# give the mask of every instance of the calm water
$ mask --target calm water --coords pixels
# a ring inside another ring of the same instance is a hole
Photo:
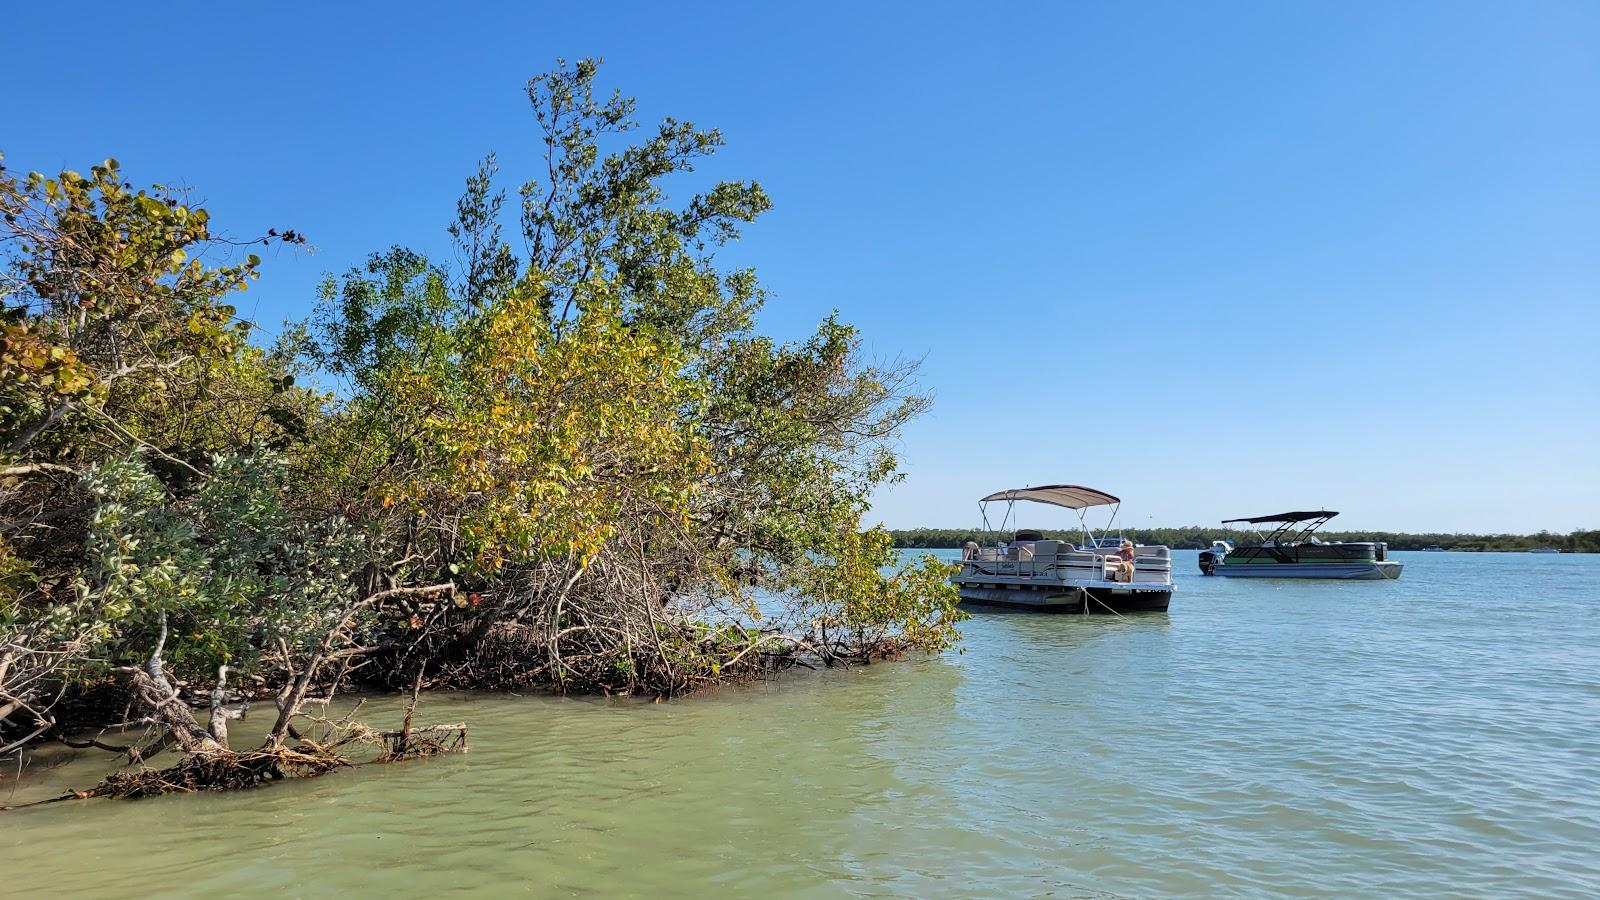
[[[424,720],[470,720],[473,752],[456,758],[362,769],[241,794],[64,804],[0,816],[0,896],[42,891],[181,895],[416,895],[444,891],[501,895],[1064,896],[1445,894],[1486,897],[1600,895],[1600,557],[1407,553],[1400,582],[1245,582],[1199,577],[1190,551],[1176,554],[1181,583],[1170,613],[1127,620],[983,612],[967,623],[964,654],[783,680],[668,704],[503,697],[440,697],[424,705]],[[13,801],[95,781],[96,772],[76,762],[17,788]],[[369,717],[377,725],[394,716],[390,702]]]

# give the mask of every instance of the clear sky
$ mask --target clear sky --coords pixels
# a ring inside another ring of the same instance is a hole
[[[902,441],[907,480],[879,498],[875,513],[892,526],[976,524],[975,497],[999,488],[1058,481],[1085,483],[1123,496],[1125,523],[1179,525],[1306,506],[1343,510],[1339,526],[1421,530],[1525,530],[1600,527],[1600,2],[870,4],[296,4],[13,4],[0,19],[0,144],[12,169],[82,168],[115,155],[133,180],[191,184],[232,235],[292,226],[310,236],[315,253],[277,253],[240,308],[269,327],[309,310],[315,281],[395,242],[439,252],[464,176],[491,149],[513,178],[533,163],[536,137],[522,85],[557,57],[604,56],[603,81],[638,97],[645,120],[671,115],[722,128],[730,143],[706,174],[762,181],[776,205],[724,258],[757,267],[774,295],[762,327],[797,337],[833,308],[861,327],[874,358],[921,358],[921,385],[938,400]]]

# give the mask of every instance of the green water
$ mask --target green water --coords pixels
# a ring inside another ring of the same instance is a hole
[[[1175,553],[1181,582],[1169,614],[1126,619],[985,612],[965,624],[965,653],[839,672],[801,675],[670,704],[521,697],[436,697],[423,705],[423,720],[471,722],[473,751],[462,756],[356,770],[246,793],[55,805],[0,816],[0,896],[45,892],[232,896],[419,895],[449,892],[501,896],[1004,896],[1323,895],[1596,896],[1600,886],[1600,557],[1414,553],[1400,582],[1236,581],[1195,575],[1194,553]],[[93,783],[101,769],[82,760],[0,785],[12,801]],[[399,715],[395,702],[375,703],[368,720],[381,726]]]

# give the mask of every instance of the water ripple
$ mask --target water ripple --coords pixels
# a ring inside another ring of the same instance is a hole
[[[966,650],[939,658],[792,677],[665,705],[536,697],[434,697],[427,718],[471,721],[474,751],[464,756],[347,772],[250,793],[50,807],[0,818],[6,896],[37,891],[306,896],[345,892],[565,896],[1057,896],[1061,897],[1447,895],[1491,897],[1600,895],[1600,558],[1408,554],[1406,576],[1396,583],[1241,583],[1193,575],[1193,554],[1179,554],[1180,586],[1170,615],[1112,619],[985,613],[966,623]],[[93,764],[74,762],[29,781],[15,800],[94,781]],[[372,716],[398,716],[396,703],[380,701]]]

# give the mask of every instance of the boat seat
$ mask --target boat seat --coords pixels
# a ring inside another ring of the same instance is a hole
[[[1065,577],[1087,579],[1100,577],[1099,564],[1096,560],[1096,554],[1067,545],[1067,549],[1059,549],[1057,555],[1057,565]]]

